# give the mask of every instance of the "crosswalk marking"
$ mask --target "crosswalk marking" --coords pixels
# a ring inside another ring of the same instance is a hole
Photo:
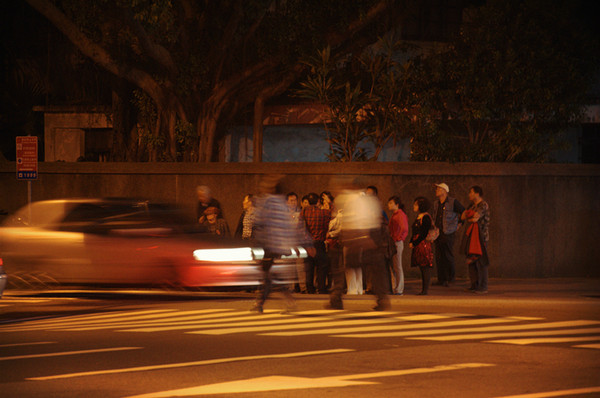
[[[383,337],[403,335],[402,333],[409,335],[415,332],[396,332],[399,330],[406,330],[417,329],[419,330],[433,328],[443,328],[453,326],[460,326],[484,324],[490,324],[512,322],[516,322],[518,319],[504,318],[496,319],[477,319],[453,321],[409,324],[401,324],[382,326],[365,326],[354,328],[341,328],[317,330],[312,330],[297,332],[274,332],[264,334],[271,336],[294,336],[316,334],[325,334],[356,333],[361,334],[344,334],[338,337]],[[445,332],[443,330],[432,332],[435,334]],[[380,333],[384,330],[390,330],[394,332]],[[377,333],[365,334],[365,332],[379,332]]]
[[[572,346],[575,348],[581,348],[596,349],[600,349],[600,344],[587,344],[583,345],[578,345]]]
[[[369,337],[402,337],[418,335],[432,335],[454,333],[487,332],[496,331],[496,332],[524,329],[540,329],[583,326],[588,326],[600,324],[598,321],[563,321],[559,322],[554,322],[519,325],[512,325],[492,326],[472,328],[460,328],[432,330],[420,330],[423,328],[417,327],[403,327],[399,324],[398,329],[420,329],[415,331],[384,332],[367,334],[343,334],[336,336],[339,337],[364,338]],[[498,322],[481,322],[482,320],[478,320],[480,324],[493,323],[500,323]],[[451,326],[450,321],[441,327]],[[467,334],[463,336],[474,336]],[[467,325],[467,322],[462,325]],[[513,319],[510,321],[517,321]],[[472,321],[470,324],[474,324]]]
[[[350,325],[363,324],[365,320],[347,320],[343,321],[335,320],[330,321],[324,321],[305,324],[293,324],[273,326],[257,326],[253,327],[212,329],[192,331],[185,333],[196,334],[220,335],[227,334],[264,331],[272,330],[289,329],[303,329],[317,327],[324,327],[340,325]],[[369,320],[369,323],[374,324],[387,323],[394,322],[394,320],[389,318],[382,318],[380,319],[373,319]]]
[[[230,323],[242,321],[253,320],[255,325],[281,325],[287,323],[292,320],[296,323],[306,323],[338,319],[353,318],[362,318],[366,322],[367,318],[381,317],[379,312],[370,312],[357,314],[353,313],[339,313],[339,311],[324,310],[296,312],[292,314],[282,314],[278,311],[270,310],[261,315],[248,315],[247,311],[241,313],[246,315],[245,317],[233,318],[221,321],[223,323]],[[217,324],[205,325],[214,321],[193,321],[191,322],[178,322],[174,325],[167,326],[149,325],[146,327],[140,327],[143,325],[132,325],[136,327],[118,331],[127,332],[158,332],[178,330],[183,330],[198,329],[203,326],[212,328],[216,328],[224,326],[232,326],[230,325]],[[246,323],[236,323],[236,326],[252,326],[252,324]],[[328,316],[309,317],[313,315],[326,315]],[[274,318],[278,318],[281,320],[269,321]],[[276,329],[281,330],[282,326]]]
[[[120,318],[129,319],[139,315],[157,313],[166,313],[176,311],[172,309],[162,309],[160,310],[151,310],[111,313],[105,313],[89,315],[83,315],[63,317],[41,320],[31,321],[24,325],[12,325],[4,329],[0,328],[0,331],[16,331],[41,329],[48,330],[56,326],[61,327],[70,323],[89,322],[94,322],[100,319],[100,322],[104,322],[108,319]]]
[[[278,358],[292,358],[309,356],[326,355],[353,352],[356,350],[350,349],[331,349],[327,350],[311,351],[258,355],[239,357],[210,359],[192,362],[174,363],[135,367],[83,372],[29,378],[26,380],[36,380],[40,381],[89,376],[146,371],[164,369],[169,369],[185,367],[201,366],[226,363]]]
[[[37,345],[56,344],[56,342],[28,342],[24,343],[20,343],[6,344],[0,345],[0,348],[17,347],[26,346]]]
[[[520,345],[538,344],[545,343],[568,343],[582,341],[600,341],[600,336],[587,336],[583,337],[552,337],[554,338],[546,337],[541,338],[521,339],[517,339],[497,340],[485,341],[488,343],[515,344]]]
[[[237,322],[243,320],[256,319],[256,317],[248,315],[248,311],[242,311],[238,312],[230,312],[222,314],[199,315],[182,317],[170,317],[166,319],[164,317],[160,319],[141,320],[133,322],[123,321],[108,323],[104,323],[100,326],[94,325],[88,325],[77,327],[61,328],[62,330],[71,331],[80,331],[106,329],[117,329],[123,327],[149,327],[159,325],[163,325],[167,322],[179,325],[193,324],[212,323],[217,321],[222,322]],[[265,320],[266,319],[272,316],[276,316],[276,314],[271,315],[264,315]],[[222,320],[217,318],[228,318]]]
[[[143,349],[140,347],[115,347],[113,348],[95,349],[89,350],[71,351],[51,353],[25,355],[4,357],[0,357],[0,361],[8,361],[22,359],[27,359],[40,358],[61,356],[65,356],[86,354],[108,352]]]
[[[467,334],[461,335],[438,336],[428,337],[410,337],[407,339],[420,340],[449,341],[481,339],[499,338],[512,337],[539,336],[558,335],[585,334],[600,333],[600,328],[586,328],[584,329],[574,329],[552,330],[529,332],[494,333]]]
[[[595,342],[600,341],[600,320],[575,320],[547,322],[543,318],[520,316],[497,317],[455,313],[413,313],[404,311],[368,312],[330,310],[310,310],[285,313],[272,309],[266,310],[263,315],[231,308],[194,310],[180,310],[169,308],[148,310],[136,309],[95,313],[24,321],[20,323],[0,324],[0,332],[24,332],[28,331],[69,332],[110,330],[121,333],[178,332],[199,335],[229,335],[243,333],[254,333],[262,336],[283,337],[326,335],[332,338],[403,338],[407,340],[423,340],[445,342],[476,340],[487,343],[496,343],[520,345],[534,344],[585,343],[590,344],[578,344],[576,348],[600,349]]]
[[[28,298],[25,297],[21,298],[9,298],[5,297],[0,299],[2,303],[11,303],[9,304],[16,303],[38,303],[42,302],[51,301],[48,299]]]

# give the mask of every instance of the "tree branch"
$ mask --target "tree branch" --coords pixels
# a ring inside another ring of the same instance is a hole
[[[144,71],[118,62],[103,48],[94,42],[79,30],[75,24],[61,11],[51,2],[45,0],[26,0],[31,6],[43,15],[58,29],[84,54],[101,66],[118,77],[126,79],[143,90],[150,95],[159,106],[165,104],[165,95],[162,88],[158,83],[151,75]]]
[[[178,68],[167,49],[153,41],[148,34],[139,21],[132,15],[130,11],[126,11],[127,18],[133,29],[140,43],[150,57],[156,61],[170,72],[173,73],[177,73]]]

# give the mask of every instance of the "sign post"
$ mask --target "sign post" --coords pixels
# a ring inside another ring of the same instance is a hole
[[[38,179],[38,139],[34,136],[18,136],[16,139],[16,154],[17,176],[17,180],[26,180],[28,183],[28,203],[31,203],[31,181]]]

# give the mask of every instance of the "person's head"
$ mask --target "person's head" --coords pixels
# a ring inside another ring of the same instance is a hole
[[[413,207],[414,212],[419,213],[424,213],[428,211],[430,207],[430,202],[424,197],[420,196],[420,197],[415,198],[414,202]]]
[[[374,196],[377,197],[378,195],[378,190],[376,186],[370,185],[365,189],[365,193],[370,196]]]
[[[468,195],[470,201],[475,203],[479,201],[483,195],[483,191],[481,187],[475,185],[470,188]]]
[[[242,204],[244,212],[245,211],[246,211],[252,207],[254,202],[253,203],[254,199],[252,194],[247,194],[244,198]]]
[[[443,183],[438,183],[440,184],[435,184],[435,194],[437,198],[438,198],[443,202],[447,197],[449,193],[449,187],[447,184]]]
[[[309,205],[313,206],[318,204],[319,200],[319,195],[313,192],[307,195],[307,197]]]
[[[320,201],[323,206],[329,206],[334,201],[334,197],[332,195],[329,191],[322,191],[320,195]]]
[[[289,192],[286,197],[287,205],[290,210],[295,210],[298,206],[298,196],[296,193],[292,192]]]
[[[216,207],[212,207],[212,206],[207,208],[204,212],[204,214],[208,223],[212,224],[216,223],[217,218],[219,213],[219,209]]]
[[[394,195],[388,199],[388,209],[391,211],[403,210],[404,206],[401,201],[399,197],[400,196]]]
[[[197,186],[196,190],[198,199],[201,203],[205,204],[209,203],[212,197],[212,193],[209,187],[207,186]]]
[[[306,195],[302,197],[301,203],[301,207],[304,208],[308,207],[309,205],[308,195]]]

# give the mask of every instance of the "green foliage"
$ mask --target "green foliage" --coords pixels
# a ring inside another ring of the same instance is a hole
[[[383,38],[358,56],[347,55],[337,58],[332,57],[331,49],[327,47],[314,56],[307,59],[306,64],[311,71],[296,92],[299,97],[318,101],[327,106],[327,122],[324,126],[328,132],[328,140],[330,147],[329,160],[334,161],[357,161],[376,160],[383,147],[389,142],[408,135],[407,127],[410,122],[409,111],[412,107],[413,95],[409,87],[411,73],[410,63],[404,65],[398,58],[410,49],[405,43],[394,39],[393,34]],[[372,143],[375,149],[372,154],[365,149],[365,143]]]
[[[415,136],[411,159],[416,160],[543,162],[547,160],[549,153],[563,145],[558,138],[563,131],[580,117],[585,101],[585,95],[597,66],[597,42],[575,23],[572,2],[531,0],[519,1],[489,0],[485,6],[470,10],[458,40],[446,51],[420,60],[418,80],[423,98],[423,117],[435,120],[435,128],[423,137]]]

